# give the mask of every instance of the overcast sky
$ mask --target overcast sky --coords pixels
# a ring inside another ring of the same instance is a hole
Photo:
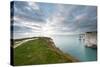
[[[49,36],[50,35],[66,35],[71,34],[82,33],[92,31],[97,31],[97,7],[95,6],[91,6],[75,5],[64,4],[48,3],[31,2],[25,1],[15,1],[13,6],[14,10],[14,11],[11,10],[14,15],[13,16],[11,20],[13,20],[13,25],[12,23],[13,28],[14,38],[26,37],[30,36],[43,35]]]

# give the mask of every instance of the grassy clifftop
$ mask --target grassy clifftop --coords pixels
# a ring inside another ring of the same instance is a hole
[[[42,64],[46,64],[59,63],[74,62],[78,61],[72,57],[68,54],[64,55],[66,54],[62,53],[63,52],[59,50],[55,45],[51,38],[45,37],[38,37],[38,39],[27,41],[29,42],[24,43],[19,46],[15,48],[14,49],[14,65],[27,65]]]

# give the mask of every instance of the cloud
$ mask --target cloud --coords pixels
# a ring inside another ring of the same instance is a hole
[[[44,13],[43,15],[38,6],[38,4],[37,6],[34,2],[30,2],[20,1],[22,2],[18,1],[15,1],[14,4],[14,15],[17,16],[26,21],[37,21],[38,22],[39,21],[44,22],[44,17],[43,19]],[[37,9],[36,10],[36,8],[37,8]]]
[[[30,10],[32,10],[30,8],[34,9],[35,10],[39,10],[38,4],[37,6],[36,3],[35,3],[31,1],[30,1],[28,2],[27,2],[30,7],[27,8]]]
[[[14,23],[11,25],[13,25],[15,29],[14,28],[14,32],[16,35],[17,37],[17,34],[20,36],[42,35],[49,35],[47,34],[54,35],[52,34],[57,35],[63,34],[66,35],[64,34],[78,33],[92,31],[97,31],[97,7],[95,6],[76,5],[64,4],[47,3],[43,3],[35,2],[37,3],[32,2],[28,2],[24,1],[20,2],[21,1],[16,1],[13,7],[14,7],[14,15],[12,19],[13,21],[14,19]],[[23,34],[25,35],[21,35],[21,33]]]
[[[77,21],[84,20],[90,19],[89,18],[86,13],[82,13],[84,14],[81,14],[75,17],[76,22]]]

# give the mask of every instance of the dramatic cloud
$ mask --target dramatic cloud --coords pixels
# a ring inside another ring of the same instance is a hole
[[[11,10],[13,14],[13,16],[11,20],[13,20],[14,21],[12,25],[14,28],[13,32],[14,34],[14,38],[17,38],[21,36],[23,37],[43,35],[62,35],[78,33],[82,33],[92,31],[97,31],[97,7],[95,6],[76,5],[64,4],[47,3],[41,3],[37,2],[35,3],[31,1],[30,2],[26,1],[15,1],[13,7],[14,11]]]

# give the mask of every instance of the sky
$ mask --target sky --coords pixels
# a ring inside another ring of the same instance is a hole
[[[59,35],[65,35],[78,34],[87,32],[96,31],[97,31],[97,7],[95,6],[79,5],[65,4],[49,3],[36,2],[28,1],[14,1],[13,4],[11,3],[12,8],[10,13],[14,15],[11,15],[11,20],[14,22],[10,24],[13,28],[13,30],[11,30],[13,33],[14,38],[32,37],[35,36],[42,36]]]

